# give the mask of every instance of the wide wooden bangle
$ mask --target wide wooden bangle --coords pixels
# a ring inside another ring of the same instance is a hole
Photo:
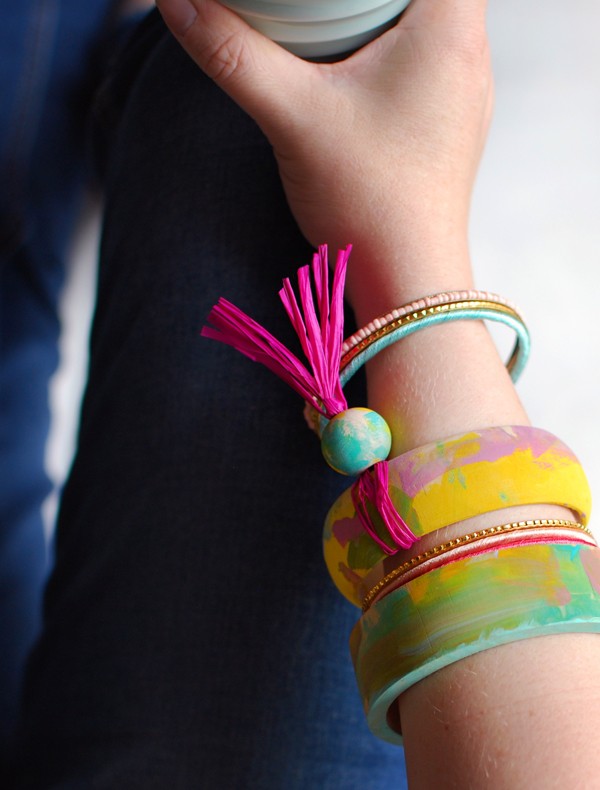
[[[572,451],[556,437],[545,431],[527,426],[506,426],[473,431],[453,438],[419,447],[389,461],[389,496],[396,510],[408,527],[418,537],[482,514],[499,511],[512,506],[556,504],[570,509],[580,523],[586,525],[591,506],[591,494],[584,471]],[[342,594],[359,608],[370,587],[365,588],[365,579],[379,563],[382,578],[399,563],[394,557],[388,558],[385,552],[364,529],[353,502],[352,492],[349,488],[338,498],[327,515],[323,535],[325,560],[331,577]],[[374,513],[373,522],[380,540],[393,544],[385,526]]]
[[[402,743],[396,700],[405,690],[434,672],[487,649],[519,640],[545,635],[577,632],[600,633],[600,549],[595,547],[553,544],[524,546],[500,550],[492,554],[467,558],[431,571],[399,588],[375,603],[359,620],[351,634],[350,647],[360,693],[370,729],[380,738],[393,743]]]

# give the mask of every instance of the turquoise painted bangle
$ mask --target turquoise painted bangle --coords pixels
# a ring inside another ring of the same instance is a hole
[[[600,548],[580,545],[554,545],[521,546],[464,559],[434,570],[406,584],[375,603],[358,621],[350,636],[350,647],[360,693],[370,729],[376,736],[392,743],[402,743],[397,699],[404,691],[431,674],[464,658],[497,646],[538,636],[565,633],[600,633]]]
[[[344,387],[352,376],[368,361],[385,348],[420,330],[443,323],[462,320],[487,320],[504,324],[513,329],[517,337],[515,345],[506,365],[513,381],[517,381],[526,365],[531,346],[529,333],[520,315],[512,308],[506,304],[477,300],[465,300],[465,301],[435,306],[398,318],[370,335],[351,349],[342,357],[340,365],[340,381]]]

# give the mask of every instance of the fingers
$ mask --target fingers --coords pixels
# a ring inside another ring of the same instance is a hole
[[[302,83],[302,70],[308,65],[253,29],[234,13],[214,0],[157,0],[157,5],[166,23],[184,48],[205,73],[224,90],[269,133],[269,125],[281,123],[293,93],[297,100]]]
[[[258,123],[276,148],[303,135],[305,125],[324,113],[335,113],[338,102],[351,103],[353,90],[363,84],[376,92],[385,89],[391,92],[390,79],[401,84],[401,74],[423,79],[435,78],[434,63],[457,63],[468,79],[479,65],[486,50],[485,23],[486,0],[412,0],[399,25],[385,37],[386,45],[374,42],[349,60],[328,68],[301,60],[250,27],[236,14],[215,0],[156,0],[166,23],[184,48],[205,73],[211,78]],[[411,30],[410,47],[402,34],[402,30]],[[399,61],[403,67],[401,72],[395,68]]]

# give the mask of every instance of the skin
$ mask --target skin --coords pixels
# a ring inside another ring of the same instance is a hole
[[[195,62],[256,120],[272,144],[289,204],[305,236],[315,246],[326,241],[332,249],[354,244],[346,291],[360,324],[422,295],[474,286],[467,239],[471,194],[491,118],[493,89],[483,0],[414,0],[397,26],[352,56],[336,64],[314,64],[299,60],[246,26],[237,16],[211,0],[196,0],[188,7],[180,0],[159,0],[158,5],[168,25]],[[433,674],[407,691],[400,701],[410,788],[596,788],[600,756],[588,734],[600,726],[600,638],[583,634],[539,638],[486,651]],[[420,332],[378,355],[368,366],[369,405],[385,416],[393,430],[393,454],[432,440],[491,425],[527,424],[527,417],[484,325],[474,322],[461,322]],[[498,520],[490,516],[455,525],[419,544],[418,551]],[[572,517],[569,512],[551,506],[504,511],[501,521],[537,517]]]

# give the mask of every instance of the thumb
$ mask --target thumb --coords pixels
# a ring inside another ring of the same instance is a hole
[[[232,11],[214,0],[156,0],[157,6],[170,30],[197,65],[258,123],[269,138],[274,130],[285,125],[294,106],[299,104],[299,90],[310,78],[308,64],[293,55],[252,28]]]

